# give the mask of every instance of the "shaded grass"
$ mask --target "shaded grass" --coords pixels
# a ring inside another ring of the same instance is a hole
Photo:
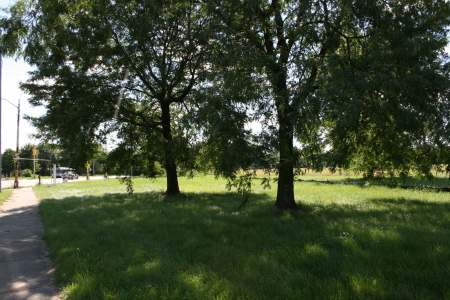
[[[69,183],[64,185],[35,187],[45,227],[44,237],[48,244],[56,267],[57,279],[63,286],[68,299],[445,299],[450,298],[448,283],[450,276],[450,194],[373,187],[367,188],[306,183],[296,183],[296,198],[309,213],[281,211],[273,211],[275,192],[255,186],[249,205],[245,211],[236,211],[242,197],[224,190],[225,182],[208,176],[190,180],[183,178],[179,182],[185,194],[175,197],[160,197],[164,187],[164,178],[153,181],[136,179],[134,196],[124,193],[125,187],[114,180]]]

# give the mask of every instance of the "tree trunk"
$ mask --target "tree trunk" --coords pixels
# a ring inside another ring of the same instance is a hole
[[[166,159],[165,166],[166,166],[167,186],[166,194],[171,195],[175,195],[180,194],[177,175],[177,168],[175,162]]]
[[[284,63],[274,68],[272,74],[272,82],[275,94],[275,100],[277,111],[277,116],[279,125],[278,136],[278,143],[280,159],[278,169],[279,173],[277,197],[275,207],[279,209],[298,209],[294,196],[294,177],[293,170],[295,160],[293,142],[293,121],[291,118],[293,108],[291,106],[289,102],[289,95],[287,85],[287,71]],[[281,57],[288,57],[285,55],[281,55]]]
[[[275,207],[279,209],[290,209],[297,210],[298,208],[294,196],[294,176],[293,172],[294,164],[293,139],[293,126],[288,114],[284,112],[285,116],[279,116],[279,142],[280,160],[278,168],[279,173],[277,197]]]
[[[170,105],[163,102],[161,106],[162,116],[162,131],[164,139],[164,145],[165,165],[167,185],[166,194],[169,195],[175,195],[180,194],[179,186],[178,182],[176,160],[176,150],[174,149],[172,141],[173,141],[171,130],[171,126]]]

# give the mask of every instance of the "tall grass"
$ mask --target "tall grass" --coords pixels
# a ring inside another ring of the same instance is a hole
[[[256,186],[245,211],[238,211],[241,197],[224,189],[225,182],[208,176],[179,180],[184,195],[173,197],[163,197],[164,179],[150,180],[136,179],[134,195],[125,194],[125,187],[112,179],[108,180],[70,183],[64,185],[35,187],[45,228],[44,236],[56,266],[56,276],[68,299],[450,299],[450,194],[384,188],[318,184],[300,182],[295,185],[297,199],[305,212],[273,211],[275,192]]]

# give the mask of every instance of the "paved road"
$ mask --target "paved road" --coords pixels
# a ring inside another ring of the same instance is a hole
[[[19,187],[25,187],[36,186],[38,183],[38,179],[21,179],[23,180],[19,180]],[[13,187],[14,185],[14,180],[2,180],[1,185],[1,189],[6,188]],[[52,184],[52,179],[42,179],[40,184]],[[97,177],[90,176],[90,180],[96,180],[103,179],[103,176]],[[83,181],[87,180],[85,176],[80,176],[79,179],[73,181]],[[63,183],[63,179],[61,178],[57,178],[55,183]],[[110,178],[114,178],[111,175]],[[70,182],[72,182],[72,181],[71,179]]]
[[[54,283],[53,275],[54,269],[51,262],[47,256],[46,246],[44,242],[41,238],[43,230],[43,226],[38,211],[38,201],[31,187],[14,190],[10,198],[0,206],[0,299],[5,300],[53,300],[60,299],[58,287]]]

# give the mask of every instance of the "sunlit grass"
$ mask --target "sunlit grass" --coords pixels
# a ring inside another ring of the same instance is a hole
[[[10,189],[2,189],[2,192],[0,194],[0,205],[1,205],[9,198],[12,193],[12,190]]]
[[[63,287],[68,299],[450,299],[448,283],[450,276],[450,194],[375,187],[365,187],[298,182],[295,186],[296,198],[305,212],[274,211],[275,185],[272,190],[265,190],[256,182],[246,211],[238,210],[242,196],[226,191],[224,181],[209,177],[179,178],[183,196],[163,197],[165,179],[135,179],[135,195],[125,194],[125,186],[114,179],[34,187],[41,201],[40,207],[45,226],[45,237],[56,265],[57,280]]]
[[[361,174],[356,174],[353,172],[347,170],[343,170],[332,172],[326,168],[321,172],[303,168],[298,170],[298,175],[296,176],[296,180],[301,181],[314,181],[336,183],[346,184],[350,183],[359,184],[368,184],[382,186],[410,186],[430,188],[435,188],[450,187],[449,174],[444,172],[433,172],[433,178],[429,179],[425,177],[415,175],[411,172],[405,181],[399,177],[395,178],[391,178],[386,174],[383,176],[375,175],[372,179],[363,178]],[[257,178],[269,177],[268,173],[263,170],[255,170]],[[269,174],[274,177],[275,174],[273,172]]]

